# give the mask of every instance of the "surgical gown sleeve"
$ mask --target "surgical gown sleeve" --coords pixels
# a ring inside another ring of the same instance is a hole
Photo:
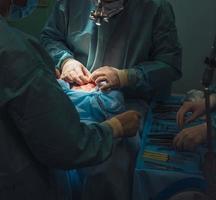
[[[152,35],[152,43],[153,43],[149,61],[144,61],[139,64],[135,66],[129,66],[128,75],[130,86],[126,88],[126,92],[135,94],[140,93],[149,95],[149,93],[156,93],[163,88],[169,87],[173,81],[178,80],[181,76],[181,65],[182,51],[180,45],[178,41],[177,30],[175,24],[175,19],[173,11],[171,5],[166,1],[161,1],[163,2],[158,10],[157,15],[154,17]]]
[[[54,63],[57,68],[60,68],[62,63],[62,62],[67,59],[75,57],[74,56],[72,49],[67,46],[67,26],[67,19],[68,21],[64,8],[68,6],[66,4],[64,7],[65,1],[57,1],[54,7],[54,9],[46,25],[46,27],[43,31],[41,35],[41,41],[43,45],[49,53],[53,59]]]
[[[37,42],[31,45],[25,40],[16,41],[17,35],[13,36],[9,33],[0,44],[4,43],[0,48],[0,58],[1,62],[0,71],[0,108],[7,108],[7,111],[20,133],[20,137],[24,138],[27,145],[36,159],[47,166],[51,167],[64,169],[82,167],[89,165],[96,164],[103,161],[110,155],[112,147],[112,129],[106,125],[94,124],[88,126],[84,124],[80,123],[79,116],[74,106],[62,90],[55,79],[54,72],[54,67],[52,70],[44,65],[44,61],[40,59],[45,51],[40,50],[41,56],[32,50],[32,46],[37,47]],[[29,48],[24,47],[28,45]]]

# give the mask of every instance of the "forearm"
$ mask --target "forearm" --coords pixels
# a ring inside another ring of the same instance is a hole
[[[59,42],[57,39],[51,39],[52,36],[48,35],[50,34],[48,33],[43,32],[41,37],[41,41],[42,45],[43,45],[49,54],[52,58],[56,67],[56,68],[61,69],[61,67],[65,60],[69,59],[73,59],[74,57],[74,56],[73,52],[66,47],[66,42],[64,41]]]
[[[68,5],[64,5],[64,1],[57,1],[53,11],[44,28],[41,33],[41,44],[42,44],[53,59],[57,68],[60,68],[61,65],[64,60],[69,58],[73,58],[74,56],[73,52],[72,50],[68,48],[66,39],[67,33],[67,21],[68,15],[67,17],[67,12],[65,12],[60,8],[62,7],[66,8],[67,6]]]
[[[180,78],[181,76],[181,72],[175,68],[164,62],[157,61],[153,61],[151,62],[144,62],[144,63],[137,66],[131,68],[127,70],[128,78],[128,85],[123,90],[127,92],[125,93],[130,93],[135,95],[138,94],[142,94],[146,97],[151,96],[155,93],[155,94],[162,89],[166,88],[167,86],[171,86],[172,82]]]

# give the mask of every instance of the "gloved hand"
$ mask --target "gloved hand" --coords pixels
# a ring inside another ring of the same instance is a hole
[[[75,83],[79,85],[82,85],[90,82],[90,75],[91,75],[89,71],[78,61],[74,59],[68,59],[64,62],[63,63],[61,69],[62,69],[62,73],[60,78],[70,83]]]
[[[128,85],[128,77],[127,70],[120,70],[116,68],[109,66],[104,66],[98,69],[93,72],[90,78],[97,84],[102,91],[106,91],[107,90],[120,88],[125,86]],[[106,84],[100,85],[99,83],[101,82],[104,81],[108,83]]]
[[[60,79],[61,74],[59,70],[57,69],[55,69],[55,73],[56,79]]]
[[[177,113],[176,119],[177,121],[178,126],[182,129],[185,126],[183,125],[191,122],[201,116],[205,114],[205,101],[200,101],[198,102],[184,102],[184,103],[181,107]],[[192,114],[186,121],[185,118],[185,114],[188,112],[192,112]]]
[[[139,128],[140,124],[141,115],[139,112],[133,111],[128,111],[114,117],[109,120],[107,120],[104,122],[102,123],[106,123],[108,124],[112,127],[113,131],[113,137],[125,137],[123,136],[130,137],[135,136]]]
[[[192,127],[184,129],[174,138],[173,143],[174,147],[179,150],[185,150],[194,151],[196,147],[200,144],[204,143],[206,141],[207,133],[207,128],[206,123]]]

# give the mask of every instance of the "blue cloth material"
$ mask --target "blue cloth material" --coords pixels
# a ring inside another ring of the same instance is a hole
[[[140,136],[142,132],[142,125],[140,128],[140,133],[136,137],[128,138],[121,138],[113,140],[113,154],[104,162],[96,166],[85,168],[81,170],[77,170],[82,183],[82,199],[87,200],[97,200],[101,199],[106,200],[127,200],[131,199],[132,194],[133,174],[134,174],[135,162],[138,150],[140,146]],[[103,93],[96,88],[89,92],[78,90],[70,89],[70,85],[62,80],[58,80],[59,83],[64,91],[75,105],[80,115],[80,119],[85,123],[101,122],[128,109],[134,109],[142,112],[143,117],[146,109],[146,104],[142,101],[137,100],[137,101],[124,102],[124,99],[122,93],[116,90]]]
[[[125,107],[124,98],[121,92],[116,90],[114,90],[107,92],[106,93],[102,92],[96,88],[89,92],[84,91],[82,90],[78,90],[70,89],[70,84],[62,80],[58,80],[59,83],[63,89],[63,90],[71,100],[76,107],[76,108],[79,113],[81,121],[87,124],[92,123],[98,122],[102,122],[112,117],[117,114],[121,113],[125,111]]]
[[[163,137],[167,135],[174,135],[179,132],[179,130],[173,117],[175,112],[172,110],[178,110],[181,104],[181,97],[174,98],[173,97],[164,102],[160,102],[159,107],[155,104],[153,109],[147,114],[146,121],[144,128],[144,132],[141,145],[142,145],[137,160],[134,178],[133,195],[133,200],[147,200],[151,199],[156,200],[163,200],[167,199],[176,193],[192,188],[200,191],[204,191],[206,187],[206,183],[204,180],[200,166],[202,161],[202,154],[203,148],[198,149],[196,153],[188,152],[177,152],[170,146],[152,144],[151,137],[155,135]],[[167,154],[169,158],[167,161],[161,161],[154,159],[144,157],[144,151],[149,151]],[[196,125],[204,121],[201,120],[197,120]],[[161,115],[163,119],[159,119]],[[169,109],[171,105],[172,109]]]
[[[102,122],[107,119],[115,115],[125,111],[125,105],[123,96],[121,92],[113,90],[109,92],[103,93],[96,88],[88,92],[82,90],[72,89],[70,88],[70,84],[62,80],[58,80],[58,82],[64,91],[76,107],[77,110],[80,116],[81,121],[87,124]],[[62,199],[69,200],[73,199],[77,200],[81,199],[81,195],[82,185],[85,181],[89,182],[89,178],[86,176],[93,176],[99,172],[104,172],[104,168],[100,166],[101,167],[93,167],[82,170],[73,170],[67,171],[57,170],[53,171],[53,176],[55,177],[56,187],[56,193],[57,199]],[[109,159],[111,160],[105,164],[101,164],[111,170],[113,168],[112,166],[113,159]],[[124,152],[123,151],[118,153],[117,152],[118,158],[124,156]],[[120,145],[124,150],[126,141],[120,143]],[[121,168],[124,168],[124,164],[120,163],[118,164],[121,165]],[[126,166],[127,161],[126,159],[125,164]],[[115,158],[116,163],[117,158]],[[106,173],[108,174],[112,172]]]

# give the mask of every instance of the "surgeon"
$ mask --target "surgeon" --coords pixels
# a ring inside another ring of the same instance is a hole
[[[134,136],[139,126],[140,117],[138,112],[130,111],[119,115],[99,124],[95,123],[88,126],[80,122],[79,116],[75,108],[69,99],[62,90],[55,77],[55,72],[52,61],[47,53],[40,45],[36,39],[9,26],[6,19],[18,19],[29,15],[37,5],[37,0],[0,0],[0,94],[0,196],[0,200],[43,200],[70,199],[68,198],[57,198],[56,190],[57,190],[52,171],[54,169],[69,169],[82,167],[100,163],[109,157],[112,151],[113,139],[117,137]]]
[[[179,150],[186,150],[193,151],[201,144],[205,143],[207,138],[207,127],[206,122],[202,124],[195,126],[187,128],[184,126],[189,124],[198,118],[204,116],[206,112],[205,101],[201,100],[197,102],[185,102],[181,107],[177,113],[177,123],[178,125],[182,130],[175,138],[173,142],[174,146]],[[210,99],[210,107],[212,111],[214,111],[216,107],[216,94],[211,94]],[[186,118],[186,113],[187,113],[190,112],[193,114],[191,116]]]
[[[61,79],[73,84],[84,85],[92,81],[99,85],[100,89],[105,92],[114,89],[120,89],[123,93],[129,106],[145,113],[146,107],[142,104],[143,100],[147,100],[148,102],[154,98],[163,98],[169,95],[172,82],[181,77],[181,48],[178,40],[174,14],[171,5],[165,0],[87,0],[83,1],[77,0],[62,0],[56,2],[54,9],[47,23],[42,32],[41,37],[42,43],[53,59],[56,67],[61,71]],[[99,168],[90,169],[91,173],[84,182],[83,199],[111,199],[126,200],[130,199],[131,194],[132,176],[135,159],[134,155],[135,149],[131,148],[130,139],[125,142],[119,140],[112,155],[108,162],[106,167],[104,162]],[[124,159],[124,163],[119,160],[120,157]],[[99,84],[104,80],[107,84]]]

